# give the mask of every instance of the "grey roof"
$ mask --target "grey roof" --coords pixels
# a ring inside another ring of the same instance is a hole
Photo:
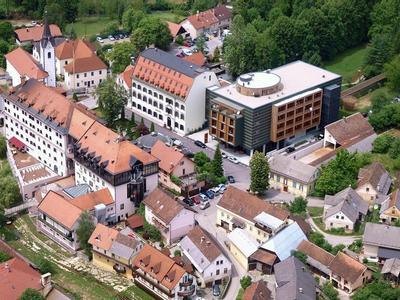
[[[64,188],[63,191],[65,193],[69,196],[73,198],[75,198],[86,194],[90,192],[91,192],[91,187],[87,184],[80,184],[70,187]]]
[[[350,187],[332,196],[329,195],[325,196],[325,205],[330,205],[333,207],[328,208],[326,212],[325,218],[329,217],[339,212],[341,212],[345,215],[354,223],[358,218],[360,213],[366,215],[368,211],[368,203],[361,198],[351,187]]]
[[[395,258],[400,258],[400,250],[398,250],[381,247],[378,248],[377,256],[380,258],[388,259]]]
[[[192,78],[194,78],[204,71],[199,65],[196,65],[187,61],[177,57],[162,50],[155,48],[148,48],[141,53],[140,56],[153,61],[162,65]]]
[[[269,163],[271,172],[279,174],[293,179],[300,182],[307,184],[315,180],[316,178],[315,174],[317,173],[317,168],[303,163],[297,160],[281,155],[275,155],[270,159]]]
[[[167,136],[160,133],[153,134],[149,133],[151,134],[144,135],[137,139],[137,145],[147,150],[151,150],[151,149],[158,140],[159,140],[165,143],[169,143],[172,144],[172,143],[171,139]]]
[[[380,212],[381,213],[385,212],[386,210],[393,206],[400,210],[400,191],[397,189],[390,194],[390,196],[385,197],[385,200],[383,201],[381,205]]]
[[[295,257],[292,256],[279,263],[274,266],[275,272],[275,277],[277,286],[276,293],[276,299],[295,300],[316,300],[316,282],[314,278],[308,271],[303,263]]]
[[[141,242],[129,228],[127,229],[121,230],[117,235],[110,248],[110,252],[116,255],[125,259],[129,260],[132,256],[138,250],[137,248],[141,243]]]
[[[389,273],[394,275],[399,278],[400,274],[400,258],[391,258],[386,260],[382,268],[381,274],[385,274]]]
[[[371,245],[399,250],[400,248],[400,227],[390,226],[383,224],[367,223],[365,227],[363,238],[363,244]]]

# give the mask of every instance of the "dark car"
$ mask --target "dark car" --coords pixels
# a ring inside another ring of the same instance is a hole
[[[213,191],[209,190],[205,192],[205,194],[210,200],[213,199],[214,199],[215,195]]]
[[[188,150],[183,150],[182,152],[184,155],[185,156],[189,158],[194,158],[194,153]]]
[[[229,175],[228,177],[227,175],[227,179],[229,183],[235,183],[235,180],[233,176]]]
[[[193,199],[187,198],[186,197],[183,201],[184,203],[190,206],[193,206],[194,204],[192,200]]]
[[[285,149],[286,153],[291,153],[295,151],[295,148],[293,147],[288,147]]]
[[[125,38],[124,34],[119,34],[120,39],[124,39]]]
[[[218,284],[214,284],[216,285],[213,285],[213,296],[220,296],[221,292],[220,290],[220,286]]]
[[[193,143],[199,147],[204,149],[205,147],[206,149],[206,145],[202,142],[198,140],[197,140]]]

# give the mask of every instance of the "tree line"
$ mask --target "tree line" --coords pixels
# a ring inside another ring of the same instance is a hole
[[[325,1],[303,0],[236,0],[233,4],[234,18],[230,36],[226,38],[224,45],[224,58],[233,76],[250,71],[272,68],[299,59],[317,65],[321,65],[323,61],[331,59],[345,50],[367,42],[371,39],[371,46],[365,68],[370,76],[382,71],[383,64],[388,61],[394,52],[399,50],[392,38],[399,35],[399,0],[369,0],[365,1],[351,0],[329,0]],[[382,57],[376,54],[391,49]],[[372,50],[375,46],[379,50]],[[386,43],[381,45],[383,39]]]

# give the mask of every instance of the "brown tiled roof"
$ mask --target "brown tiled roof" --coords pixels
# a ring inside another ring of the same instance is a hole
[[[89,153],[94,153],[94,157],[100,157],[99,164],[108,161],[106,168],[109,173],[116,174],[130,170],[130,160],[132,156],[141,161],[145,165],[159,161],[155,157],[129,142],[130,141],[123,140],[121,136],[98,122],[94,122],[92,126],[88,130],[79,140],[80,148],[83,149],[87,148]]]
[[[26,76],[29,78],[40,80],[48,77],[48,73],[42,69],[42,68],[34,59],[31,55],[22,48],[19,47],[5,55],[6,60],[12,65],[21,76]]]
[[[91,126],[95,121],[95,119],[87,113],[85,113],[79,109],[75,108],[72,114],[69,130],[69,134],[74,138],[78,140],[79,139],[84,135],[84,134]]]
[[[88,243],[94,246],[98,247],[103,250],[109,250],[116,238],[119,232],[115,229],[106,226],[102,224],[98,223],[95,229],[91,235],[88,241]]]
[[[323,265],[327,267],[328,267],[334,258],[334,257],[335,256],[314,244],[306,240],[303,240],[299,245],[297,249],[299,251],[319,262]]]
[[[103,189],[86,194],[70,200],[71,203],[82,210],[89,210],[93,209],[96,205],[100,204],[109,205],[113,203],[114,201],[110,192],[108,188],[103,188]]]
[[[382,176],[389,174],[386,170],[383,166],[383,165],[377,162],[373,162],[372,164],[364,168],[360,169],[358,177],[358,187],[360,187],[367,183],[371,184],[376,190],[382,178]]]
[[[212,9],[215,16],[219,21],[223,21],[232,17],[232,13],[230,9],[223,5],[218,5],[218,6]]]
[[[153,214],[157,216],[158,218],[162,220],[167,224],[169,224],[177,214],[181,212],[185,208],[180,203],[175,200],[165,192],[160,189],[161,188],[157,188],[149,194],[142,202],[151,209]]]
[[[265,212],[281,220],[285,220],[289,215],[288,211],[277,207],[257,197],[230,185],[217,205],[231,212],[248,220],[253,221],[254,217],[255,217],[262,212]]]
[[[29,288],[39,291],[43,288],[41,284],[41,276],[39,272],[35,270],[26,262],[19,258],[16,257],[0,264],[0,291],[1,299],[18,299],[25,290]]]
[[[195,226],[185,237],[189,238],[192,242],[207,259],[212,263],[218,256],[222,254],[222,253],[221,249],[217,246],[215,242],[210,236],[208,232],[204,230],[199,226]]]
[[[330,264],[329,267],[333,274],[338,275],[342,277],[350,283],[354,283],[362,274],[367,268],[365,265],[345,254],[339,251]]]
[[[291,219],[297,223],[305,235],[307,235],[311,233],[312,231],[311,225],[308,223],[306,221],[303,217],[296,215],[291,214],[290,216],[290,220]]]
[[[144,224],[144,217],[141,215],[135,214],[130,216],[129,216],[127,220],[126,221],[127,225],[132,229],[135,229],[143,226]]]
[[[261,249],[256,250],[250,257],[250,258],[268,265],[271,266],[273,266],[277,260],[277,256],[274,254],[264,250],[260,248]]]
[[[192,274],[194,270],[193,267],[193,266],[189,259],[185,256],[174,256],[172,259],[187,272],[187,273]]]
[[[93,55],[95,51],[95,47],[89,42],[85,40],[79,39],[75,40],[66,40],[60,44],[56,47],[55,52],[56,57],[60,60],[70,59],[75,58],[73,57],[78,58],[89,57]]]
[[[160,160],[159,165],[159,167],[163,170],[168,173],[171,173],[178,164],[184,157],[184,155],[180,152],[176,150],[172,147],[169,147],[162,142],[163,141],[158,140],[151,149],[151,154]]]
[[[171,22],[168,21],[166,22],[172,37],[175,38],[177,35],[179,31],[182,27],[180,24],[178,24]]]
[[[189,16],[187,19],[192,25],[196,30],[212,27],[211,26],[216,23],[219,22],[218,18],[215,16],[212,10],[206,10],[208,11],[201,12],[194,15]]]
[[[42,25],[40,26],[31,27],[16,29],[15,32],[17,39],[21,42],[27,42],[31,41],[36,42],[40,40],[41,40],[43,33],[44,26]],[[51,24],[49,25],[51,34],[53,37],[58,37],[62,36],[62,34],[60,28],[55,24]]]
[[[186,273],[184,269],[180,266],[171,258],[163,254],[158,250],[154,248],[147,244],[145,244],[143,248],[137,255],[134,260],[133,265],[137,268],[141,269],[149,275],[154,278],[169,290],[173,289],[178,283],[184,274]]]
[[[140,55],[135,64],[133,76],[141,80],[151,84],[170,93],[182,98],[186,98],[193,83],[193,78],[177,71],[169,68],[159,63],[149,59]],[[195,68],[199,68],[196,65]],[[177,59],[182,60],[178,58]]]
[[[200,52],[197,52],[193,54],[188,56],[183,56],[185,57],[181,58],[189,62],[197,65],[202,66],[206,63],[206,59],[204,55]]]
[[[355,141],[359,141],[360,138],[365,137],[372,135],[374,131],[373,127],[369,124],[367,119],[363,117],[362,113],[356,113],[352,115],[344,118],[328,125],[325,128],[341,146],[352,145]]]
[[[39,211],[42,212],[50,217],[67,228],[67,229],[71,229],[78,220],[82,212],[83,211],[71,203],[71,201],[65,198],[61,195],[53,191],[49,191],[39,205],[38,208]]]
[[[272,299],[271,292],[268,288],[266,282],[262,280],[258,280],[260,281],[254,282],[245,290],[245,291],[242,297],[242,300],[268,300]]]
[[[122,78],[126,85],[130,88],[132,87],[132,79],[134,68],[134,66],[132,65],[128,65],[125,69],[121,75],[122,75]]]
[[[107,69],[106,65],[97,55],[93,54],[93,55],[89,57],[75,58],[75,60],[64,67],[65,71],[70,74],[73,74],[87,72],[99,70]]]
[[[51,119],[60,126],[64,128],[69,128],[73,107],[72,103],[68,99],[41,83],[33,79],[29,79],[25,84],[20,85],[15,92],[14,95],[18,97],[20,102],[22,102],[39,112],[43,115]]]

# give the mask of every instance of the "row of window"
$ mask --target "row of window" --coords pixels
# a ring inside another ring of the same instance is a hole
[[[163,95],[149,89],[148,89],[145,87],[142,88],[140,84],[135,85],[137,84],[134,82],[132,83],[132,87],[142,91],[142,92],[152,96],[161,100],[164,100],[164,96]],[[146,102],[148,97],[145,95],[140,94],[142,93],[137,93],[137,95],[135,91],[132,91],[132,95],[133,97],[137,97],[138,99],[142,99]],[[179,104],[176,100],[175,102],[175,107],[178,108],[179,108],[184,111],[185,109],[184,105],[183,104]],[[166,97],[165,99],[167,103],[168,104],[173,105],[174,102],[173,99]],[[150,104],[152,103],[150,102],[149,102]]]
[[[79,79],[80,78],[80,74],[78,74],[80,73],[76,74],[76,78]],[[98,71],[99,75],[102,75],[102,70],[100,70]],[[87,77],[87,73],[85,71],[84,75],[85,79]],[[91,74],[91,76],[94,76],[94,71],[92,71]]]
[[[276,182],[281,183],[281,181],[284,185],[287,185],[288,183],[288,179],[283,177],[282,178],[282,182],[281,180],[281,176],[279,175],[270,174],[271,178],[275,180]],[[299,191],[303,191],[305,186],[297,182],[292,180],[292,187],[301,190]]]

